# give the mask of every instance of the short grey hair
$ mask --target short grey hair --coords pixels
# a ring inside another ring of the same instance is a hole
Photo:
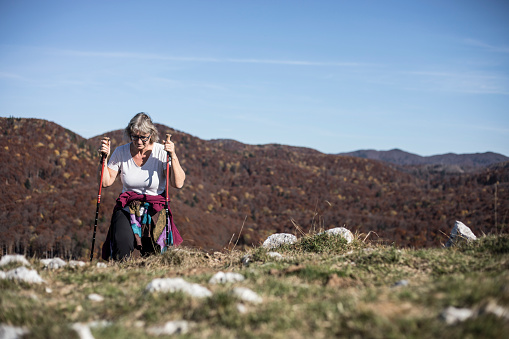
[[[130,121],[128,125],[125,129],[125,136],[130,140],[135,133],[148,134],[150,133],[150,143],[159,142],[159,134],[157,129],[153,123],[149,115],[143,112],[140,112],[133,117]]]

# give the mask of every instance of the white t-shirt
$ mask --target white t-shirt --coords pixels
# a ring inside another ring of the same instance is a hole
[[[152,151],[149,158],[143,166],[138,166],[133,159],[130,150],[130,143],[116,148],[110,158],[108,163],[108,167],[116,171],[120,171],[120,176],[123,186],[122,192],[133,191],[139,194],[145,194],[154,196],[163,193],[166,187],[166,168],[167,154],[162,144],[154,143]]]

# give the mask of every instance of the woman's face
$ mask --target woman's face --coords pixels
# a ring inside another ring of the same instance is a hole
[[[131,136],[132,143],[135,148],[139,150],[142,150],[147,147],[147,146],[150,142],[150,134],[138,132],[134,132]]]

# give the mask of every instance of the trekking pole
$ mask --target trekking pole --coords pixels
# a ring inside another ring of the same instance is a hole
[[[91,244],[90,261],[94,260],[93,259],[95,240],[98,221],[98,217],[101,199],[102,183],[103,179],[104,167],[107,154],[102,152],[101,155],[101,163],[100,161],[101,167],[100,181],[97,200],[97,204],[95,217],[95,221],[93,233],[92,246]],[[103,138],[106,139],[109,143],[109,137],[107,137]]]
[[[173,245],[173,237],[172,233],[170,229],[171,226],[169,222],[169,216],[170,218],[169,211],[169,180],[170,176],[169,172],[170,154],[171,153],[167,152],[166,171],[166,194],[165,201],[166,223],[166,245],[167,247],[171,245]],[[166,134],[166,141],[169,142],[171,137],[171,134]]]

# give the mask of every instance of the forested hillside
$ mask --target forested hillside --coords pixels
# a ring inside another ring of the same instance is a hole
[[[171,206],[185,245],[214,251],[236,241],[242,227],[238,245],[257,244],[275,231],[299,234],[298,227],[305,233],[312,228],[346,227],[355,232],[377,232],[370,235],[404,246],[422,247],[439,246],[444,243],[455,220],[460,220],[472,228],[476,234],[506,232],[509,207],[509,162],[481,168],[471,173],[450,173],[425,166],[415,166],[401,170],[379,161],[347,156],[324,154],[314,150],[280,145],[247,145],[231,140],[206,141],[163,125],[158,125],[161,134],[171,133],[181,162],[187,174],[185,187],[180,190],[173,189]],[[88,255],[94,222],[98,185],[99,156],[97,152],[100,136],[88,140],[49,121],[34,119],[0,118],[0,148],[5,160],[0,170],[0,179],[4,188],[4,202],[0,208],[1,245],[4,252],[16,252],[42,256],[82,257]],[[103,190],[97,241],[101,245],[104,240],[113,206],[121,188],[118,182],[111,187]],[[112,148],[122,144],[122,130],[104,133],[112,139]]]

